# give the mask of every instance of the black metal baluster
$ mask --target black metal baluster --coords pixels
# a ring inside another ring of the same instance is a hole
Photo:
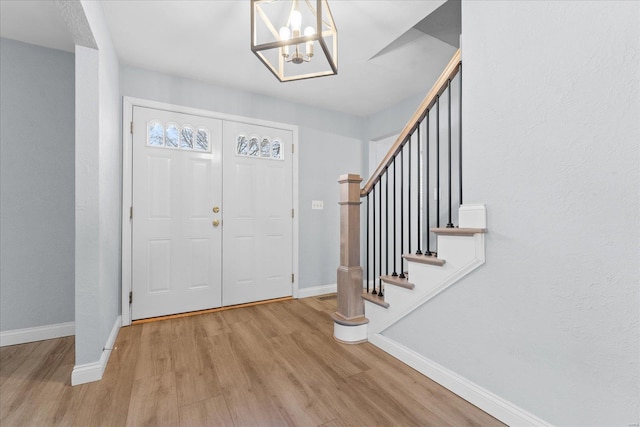
[[[436,190],[436,227],[439,228],[440,226],[440,151],[439,149],[440,145],[439,143],[440,137],[439,106],[439,100],[440,98],[438,94],[436,102]]]
[[[404,248],[404,160],[403,162],[404,154],[404,143],[407,141],[403,141],[400,153],[401,164],[400,169],[401,176],[400,207],[401,214],[400,223],[400,238],[401,242],[400,247],[400,271],[399,278],[405,278],[403,264],[403,260],[402,255]]]
[[[411,197],[412,191],[411,193],[412,171],[412,143],[413,133],[409,136],[408,143],[408,233],[407,237],[408,243],[408,253],[411,254]]]
[[[372,267],[373,289],[372,294],[375,295],[377,294],[376,287],[376,282],[375,278],[376,274],[376,211],[375,184],[374,184],[371,191],[373,194],[372,198],[373,210],[372,232],[373,236],[373,246]]]
[[[426,250],[424,254],[427,256],[431,256],[430,245],[430,200],[431,196],[430,179],[430,121],[429,110],[427,110],[426,119],[426,144],[425,151],[426,155],[425,162],[426,166],[425,181],[426,207],[425,205],[426,213],[426,219],[425,223],[426,235]]]
[[[385,223],[385,245],[386,249],[385,262],[386,270],[385,268],[385,273],[388,277],[389,273],[389,201],[388,197],[389,189],[389,177],[388,168],[384,171],[385,179]],[[382,297],[384,296],[383,291],[383,286],[381,280],[379,288],[379,296]],[[381,271],[382,269],[382,263],[381,265]]]
[[[385,179],[385,183],[386,187],[384,192],[385,196],[385,218],[387,221],[385,228],[385,245],[387,248],[387,252],[385,256],[385,261],[387,269],[386,268],[387,277],[389,274],[389,169],[385,169],[384,176],[388,179]]]
[[[417,129],[417,137],[418,141],[417,148],[417,200],[417,246],[416,255],[421,255],[422,253],[421,248],[420,250],[422,237],[421,234],[421,225],[422,219],[420,214],[421,214],[421,186],[422,182],[421,175],[421,139],[420,130],[422,122],[419,122]]]
[[[459,204],[462,205],[463,203],[463,197],[462,174],[462,63],[459,66],[459,72],[458,76],[459,80]]]
[[[451,81],[449,78],[447,82],[448,104],[448,211],[449,209],[447,228],[453,228],[452,217],[452,154],[451,131],[451,90],[450,85]]]
[[[369,229],[370,225],[369,216],[369,194],[367,194],[366,199],[366,218],[367,216],[366,223],[366,256],[365,260],[366,276],[366,292],[369,293]]]
[[[380,240],[379,263],[378,287],[378,294],[382,294],[382,282],[381,278],[382,274],[382,176],[380,176],[379,187],[379,212],[380,216],[379,227]]]
[[[396,232],[396,225],[397,221],[396,206],[397,205],[396,200],[397,196],[396,175],[396,155],[393,158],[393,177],[394,175],[393,184],[393,271],[392,276],[396,277],[398,276],[396,266],[396,262],[397,250],[396,245],[397,241]]]

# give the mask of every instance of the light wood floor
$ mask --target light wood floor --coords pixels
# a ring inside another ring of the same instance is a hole
[[[122,328],[102,381],[71,387],[70,376],[74,363],[74,337],[0,348],[0,424],[4,427],[21,425],[36,426],[61,425],[90,426],[196,426],[200,425],[247,426],[291,425],[296,426],[393,426],[416,425],[452,426],[474,425],[491,426],[502,424],[482,411],[368,343],[353,345],[339,344],[332,339],[332,323],[328,314],[335,310],[336,298],[317,297],[162,321]]]

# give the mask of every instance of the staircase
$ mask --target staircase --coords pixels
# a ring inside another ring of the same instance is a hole
[[[363,291],[362,297],[365,302],[365,315],[368,320],[367,334],[368,338],[380,333],[430,300],[484,263],[485,259],[484,236],[486,232],[486,211],[484,205],[462,205],[459,210],[459,228],[435,228],[431,230],[437,235],[438,256],[407,254],[403,256],[408,265],[408,273],[404,279],[386,275],[380,277],[384,287],[383,298]]]
[[[350,174],[341,176],[341,265],[338,270],[338,309],[334,316],[334,337],[339,341],[354,343],[369,340],[375,344],[385,330],[430,300],[484,263],[485,257],[486,210],[484,205],[463,204],[462,167],[462,69],[461,56],[458,50],[403,130],[390,150],[365,185],[360,189],[361,177]],[[360,216],[363,212],[365,219],[364,229],[366,236],[361,236]],[[365,250],[364,258],[359,255],[363,242]],[[459,217],[456,226],[453,216]]]

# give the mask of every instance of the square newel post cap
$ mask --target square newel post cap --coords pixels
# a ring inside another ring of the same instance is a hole
[[[360,204],[360,183],[362,182],[362,178],[357,174],[344,174],[339,177],[340,189],[341,195],[339,204],[342,205]]]
[[[340,176],[338,180],[339,183],[358,183],[362,182],[363,179],[357,174],[344,174]]]

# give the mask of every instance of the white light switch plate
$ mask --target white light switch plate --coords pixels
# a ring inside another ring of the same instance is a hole
[[[315,210],[321,210],[324,208],[323,203],[324,202],[320,200],[313,200],[312,203],[312,209]]]

